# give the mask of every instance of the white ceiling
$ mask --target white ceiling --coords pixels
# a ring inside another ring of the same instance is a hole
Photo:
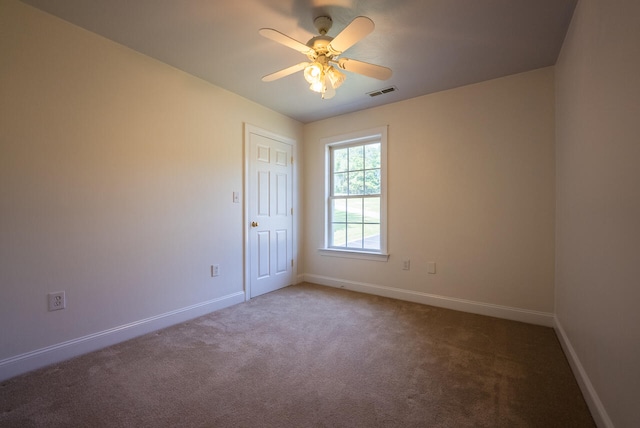
[[[337,115],[555,64],[577,0],[23,0],[24,2],[242,96],[305,123]],[[304,43],[317,34],[312,20],[319,15],[330,15],[334,24],[328,35],[335,37],[354,17],[361,15],[371,18],[376,26],[372,33],[345,52],[342,56],[390,67],[394,75],[386,82],[346,72],[347,78],[333,99],[325,100],[309,90],[301,72],[267,83],[261,81],[262,76],[306,60],[302,54],[260,36],[258,30],[264,27],[274,28]],[[397,91],[372,98],[366,93],[395,86]]]

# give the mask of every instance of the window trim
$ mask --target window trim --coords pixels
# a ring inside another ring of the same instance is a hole
[[[387,261],[389,257],[387,249],[387,142],[388,126],[382,126],[321,139],[321,143],[325,146],[325,191],[323,204],[324,208],[324,247],[319,249],[320,254],[326,256],[341,257],[381,261]],[[331,147],[344,147],[365,144],[371,140],[380,141],[380,181],[381,185],[380,200],[380,250],[348,249],[329,247],[331,184],[332,180],[331,171]]]

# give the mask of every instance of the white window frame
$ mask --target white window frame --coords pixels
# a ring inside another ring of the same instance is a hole
[[[321,141],[325,147],[325,181],[324,214],[324,247],[319,250],[320,254],[326,256],[353,258],[377,261],[388,261],[389,257],[387,250],[387,141],[388,126],[383,126],[322,139]],[[331,148],[336,147],[363,144],[373,140],[380,143],[380,162],[380,182],[381,186],[380,199],[380,250],[371,250],[347,249],[330,247],[330,223],[332,170],[331,161]]]

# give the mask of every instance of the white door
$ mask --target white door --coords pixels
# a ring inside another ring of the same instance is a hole
[[[246,136],[248,143],[248,190],[247,195],[248,205],[247,209],[248,223],[248,244],[247,263],[249,272],[247,289],[250,298],[293,284],[293,221],[292,202],[293,190],[292,145],[284,139],[254,127],[247,125]]]

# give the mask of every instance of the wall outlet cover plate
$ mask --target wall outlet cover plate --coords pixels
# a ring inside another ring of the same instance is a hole
[[[64,291],[48,293],[48,311],[54,311],[58,310],[65,309],[66,305],[66,297]]]

